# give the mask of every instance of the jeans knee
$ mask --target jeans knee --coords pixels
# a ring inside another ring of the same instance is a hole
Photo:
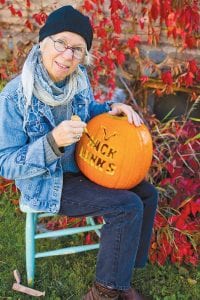
[[[135,195],[134,198],[132,195],[130,198],[126,199],[126,204],[124,206],[124,210],[125,208],[126,212],[128,212],[134,215],[142,216],[143,214],[144,207],[142,201],[139,197]]]

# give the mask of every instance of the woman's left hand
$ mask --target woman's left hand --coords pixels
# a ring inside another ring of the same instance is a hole
[[[134,123],[135,126],[139,126],[144,123],[140,116],[132,109],[132,107],[123,103],[113,103],[111,106],[112,111],[109,111],[109,114],[114,115],[120,115],[122,114],[127,116],[128,120],[128,122],[132,124]]]

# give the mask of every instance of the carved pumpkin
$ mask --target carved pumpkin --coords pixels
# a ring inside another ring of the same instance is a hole
[[[140,128],[128,123],[127,117],[113,116],[107,113],[105,113],[95,117],[87,123],[87,131],[81,138],[76,149],[76,161],[82,173],[92,181],[100,185],[111,188],[122,189],[129,189],[133,187],[143,180],[147,173],[151,164],[152,158],[152,141],[150,133],[145,125],[141,125]]]

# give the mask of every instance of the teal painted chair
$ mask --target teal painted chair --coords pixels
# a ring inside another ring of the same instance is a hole
[[[27,213],[26,216],[26,266],[28,285],[33,287],[34,283],[35,267],[35,260],[38,258],[53,256],[69,254],[87,251],[99,248],[99,243],[90,245],[70,246],[65,248],[54,250],[50,250],[43,252],[36,252],[35,248],[35,244],[36,240],[46,238],[55,238],[63,236],[67,236],[84,232],[95,231],[98,236],[100,236],[100,229],[102,226],[102,224],[96,224],[92,217],[86,217],[87,224],[86,226],[63,229],[58,230],[54,231],[49,231],[41,233],[36,233],[37,223],[39,218],[49,217],[54,215],[46,213],[39,214],[37,213]]]

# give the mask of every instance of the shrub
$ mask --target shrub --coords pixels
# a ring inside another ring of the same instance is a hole
[[[158,188],[160,192],[160,198],[158,211],[155,220],[152,242],[150,250],[150,260],[154,263],[156,262],[163,265],[166,261],[169,257],[173,263],[189,263],[194,265],[198,264],[200,240],[200,193],[200,176],[199,172],[200,162],[199,151],[200,147],[199,136],[200,138],[199,130],[200,128],[199,123],[191,120],[180,122],[172,120],[166,123],[157,125],[152,130],[154,141],[154,157],[150,175],[150,179]]]

